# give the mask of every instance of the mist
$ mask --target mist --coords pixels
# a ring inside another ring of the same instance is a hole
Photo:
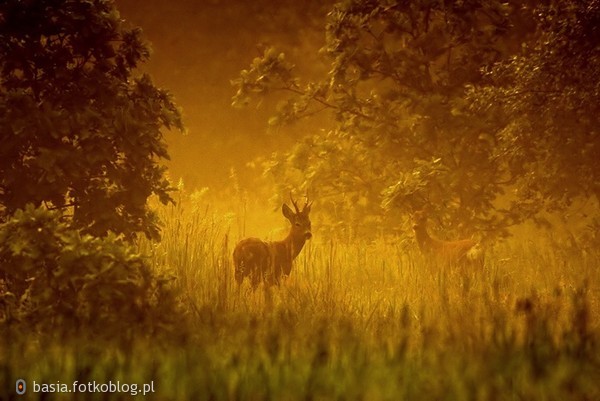
[[[268,100],[261,104],[246,108],[232,108],[232,97],[236,93],[230,82],[256,57],[261,56],[265,49],[272,46],[286,51],[294,61],[297,71],[310,76],[320,73],[326,69],[317,52],[324,42],[324,22],[329,3],[276,2],[264,1],[180,1],[167,3],[153,0],[141,4],[137,1],[117,0],[122,18],[134,25],[142,27],[145,38],[150,42],[153,51],[149,61],[140,68],[151,75],[156,84],[169,90],[182,110],[188,135],[171,133],[167,136],[171,159],[169,166],[171,178],[176,182],[181,178],[189,189],[207,187],[216,192],[231,186],[230,174],[233,167],[244,180],[261,174],[260,170],[250,171],[247,165],[259,156],[267,156],[277,150],[287,150],[306,130],[317,130],[323,125],[322,121],[313,121],[300,127],[291,126],[281,129],[269,129],[268,121],[275,111],[276,100]]]

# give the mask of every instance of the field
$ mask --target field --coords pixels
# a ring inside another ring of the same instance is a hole
[[[275,1],[0,0],[0,400],[179,400],[600,401],[600,40],[600,0],[507,1],[503,0],[411,1],[377,0]]]
[[[154,268],[171,275],[181,311],[171,327],[125,339],[115,333],[115,341],[95,340],[94,334],[14,333],[6,330],[0,356],[2,367],[0,399],[21,399],[13,393],[15,380],[25,378],[29,392],[22,399],[73,399],[80,400],[131,399],[132,392],[32,393],[33,382],[55,385],[54,390],[71,390],[74,383],[137,383],[140,393],[143,385],[152,383],[152,392],[144,397],[159,400],[333,400],[600,400],[600,318],[600,275],[597,251],[553,247],[541,237],[519,241],[515,239],[487,247],[485,271],[460,271],[427,265],[410,240],[381,239],[368,242],[315,237],[301,253],[290,276],[280,287],[252,289],[246,282],[241,288],[234,283],[230,254],[239,234],[230,220],[205,208],[170,207],[160,211],[165,224],[162,243],[140,242],[139,247]]]

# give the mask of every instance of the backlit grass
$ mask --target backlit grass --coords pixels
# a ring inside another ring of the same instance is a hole
[[[410,242],[386,240],[343,242],[317,236],[302,252],[290,276],[281,287],[251,289],[247,283],[238,288],[232,277],[231,250],[240,236],[228,217],[203,208],[168,207],[161,211],[165,224],[162,243],[141,242],[140,250],[148,254],[153,267],[172,274],[183,313],[178,323],[161,334],[148,333],[119,341],[94,340],[94,336],[6,332],[0,354],[2,372],[0,392],[10,389],[4,399],[10,399],[17,378],[46,383],[99,382],[155,383],[151,400],[207,399],[280,400],[314,399],[427,400],[600,400],[599,304],[600,290],[598,255],[590,250],[566,255],[547,246],[542,240],[506,242],[488,249],[484,272],[441,270],[425,263]],[[27,399],[130,399],[130,394],[49,394],[29,393]]]

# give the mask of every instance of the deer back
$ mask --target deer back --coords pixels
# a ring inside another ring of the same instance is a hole
[[[448,241],[440,240],[429,235],[426,224],[427,220],[426,215],[422,212],[416,212],[413,217],[414,223],[413,228],[418,245],[424,256],[435,261],[445,265],[468,264],[472,264],[483,265],[483,254],[480,246],[475,240],[467,239],[452,241]]]

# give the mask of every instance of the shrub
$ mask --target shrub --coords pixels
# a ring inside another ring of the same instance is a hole
[[[18,210],[4,223],[0,225],[0,320],[6,324],[23,323],[39,329],[51,328],[59,331],[85,327],[94,329],[127,328],[119,333],[126,333],[137,328],[154,328],[169,323],[175,307],[175,299],[169,288],[169,278],[152,271],[142,256],[136,252],[133,246],[114,233],[102,238],[80,233],[62,221],[59,213],[29,205],[23,210]],[[94,330],[100,334],[104,330]]]

